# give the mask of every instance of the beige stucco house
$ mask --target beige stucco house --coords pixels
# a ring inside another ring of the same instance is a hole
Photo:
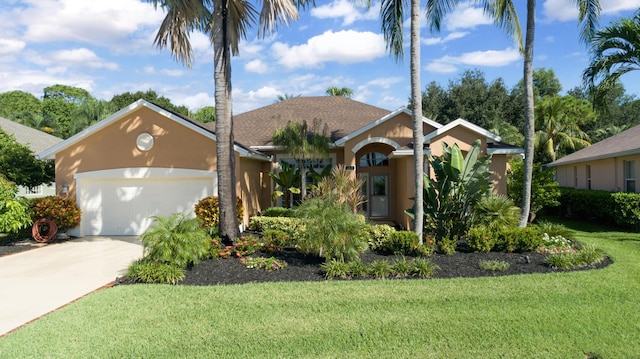
[[[640,192],[636,184],[636,164],[640,163],[640,124],[611,137],[548,164],[556,170],[556,179],[561,187],[566,187],[578,189],[632,192]]]
[[[70,233],[77,235],[133,235],[142,233],[151,223],[150,216],[192,211],[196,201],[210,195],[217,195],[216,157],[214,124],[202,124],[159,107],[140,99],[128,107],[40,154],[41,158],[56,159],[56,186],[69,188],[67,195],[75,197],[83,213],[80,226]],[[413,186],[413,161],[411,115],[407,109],[390,111],[342,97],[323,96],[319,97],[297,97],[234,116],[237,192],[245,206],[245,225],[249,217],[272,205],[271,195],[275,185],[268,173],[278,171],[280,162],[292,160],[283,149],[273,145],[271,139],[275,130],[285,127],[288,122],[316,122],[327,126],[331,139],[330,158],[314,164],[314,168],[320,169],[327,165],[343,164],[356,175],[365,179],[368,202],[363,209],[369,218],[397,223],[407,228],[411,223],[403,211],[412,206]],[[500,137],[461,119],[445,125],[423,118],[425,154],[441,155],[442,142],[457,143],[465,152],[474,140],[481,139],[483,153],[491,154],[494,188],[497,193],[506,193],[506,175],[508,157],[522,153],[521,149],[501,143]]]

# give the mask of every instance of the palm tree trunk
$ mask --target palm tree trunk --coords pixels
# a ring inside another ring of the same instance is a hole
[[[524,170],[522,201],[520,227],[526,227],[529,221],[531,198],[532,175],[534,151],[535,129],[534,106],[533,81],[533,65],[536,0],[527,0],[527,21],[525,42],[524,65],[524,86],[525,108],[525,127],[524,131],[525,139],[525,147]]]
[[[424,154],[423,145],[424,139],[422,117],[422,99],[420,75],[420,0],[411,0],[411,24],[410,47],[410,65],[411,87],[412,115],[414,155],[415,183],[415,208],[414,231],[419,236],[420,244],[423,244],[422,232],[423,230],[423,215],[424,211],[423,206],[423,192]]]
[[[215,86],[216,130],[216,154],[217,162],[216,167],[218,175],[219,219],[219,234],[222,241],[228,244],[232,243],[239,235],[236,208],[235,154],[233,149],[232,108],[230,51],[227,27],[228,25],[227,1],[223,0],[214,13],[214,21],[219,22],[215,27],[222,30],[215,33],[214,38],[214,78]]]
[[[301,201],[305,201],[307,194],[306,183],[307,169],[305,165],[305,161],[301,160],[299,163],[301,174]]]

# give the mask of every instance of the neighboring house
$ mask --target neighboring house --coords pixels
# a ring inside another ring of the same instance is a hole
[[[640,192],[636,184],[636,165],[640,165],[640,125],[634,127],[557,160],[547,165],[556,169],[556,179],[561,187],[567,187],[579,189],[633,192]]]
[[[63,140],[47,133],[18,123],[4,118],[0,117],[0,128],[7,133],[13,135],[17,142],[26,146],[36,155],[49,148],[63,141]],[[17,195],[29,198],[48,196],[57,194],[55,184],[42,184],[42,185],[29,188],[19,186]]]
[[[209,195],[217,195],[215,124],[202,124],[159,107],[143,100],[139,101],[40,154],[41,158],[56,159],[56,184],[69,187],[69,195],[75,196],[83,213],[80,226],[71,235],[140,235],[151,223],[150,216],[182,212],[193,213],[195,202]],[[320,169],[327,165],[343,164],[366,181],[367,204],[364,208],[369,218],[394,222],[406,227],[411,223],[403,211],[412,206],[413,170],[412,130],[410,112],[403,108],[392,112],[342,97],[324,96],[320,97],[297,97],[234,116],[235,155],[238,196],[242,198],[245,208],[245,225],[250,217],[271,206],[271,194],[275,185],[268,174],[278,170],[278,163],[292,160],[283,149],[273,146],[271,139],[275,130],[285,127],[288,121],[327,124],[332,145],[329,160],[314,162],[314,168]],[[440,155],[442,151],[442,142],[456,143],[466,152],[475,139],[482,140],[482,152],[493,155],[492,166],[495,192],[505,193],[507,161],[510,156],[522,154],[522,149],[500,143],[500,137],[464,120],[457,120],[445,126],[423,118],[426,154]]]

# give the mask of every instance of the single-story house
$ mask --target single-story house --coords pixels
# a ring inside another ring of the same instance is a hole
[[[640,162],[640,125],[638,125],[557,160],[547,165],[556,169],[556,179],[561,187],[580,189],[613,191],[634,192],[640,192],[636,184],[636,177],[635,164]]]
[[[40,154],[41,158],[55,159],[57,187],[68,186],[70,196],[75,196],[83,213],[80,226],[69,233],[75,235],[140,235],[151,223],[150,216],[193,211],[195,203],[206,196],[217,195],[216,152],[215,124],[203,124],[164,109],[143,100],[140,100]],[[270,141],[275,130],[284,128],[288,122],[316,121],[326,126],[332,143],[328,160],[320,160],[312,167],[321,169],[328,165],[343,164],[366,181],[367,204],[364,209],[369,218],[394,222],[406,227],[411,223],[403,211],[412,206],[413,168],[412,129],[410,112],[405,108],[390,111],[342,97],[322,96],[318,97],[297,97],[234,116],[234,124],[237,194],[243,201],[245,209],[244,225],[250,217],[273,205],[271,198],[275,185],[268,173],[278,171],[280,162],[292,160],[289,155]],[[482,152],[493,155],[492,164],[494,192],[506,193],[506,174],[508,157],[522,154],[522,149],[501,143],[499,136],[461,119],[444,126],[423,117],[425,154],[441,155],[443,142],[456,143],[466,152],[474,140],[481,139]]]
[[[14,136],[17,142],[26,146],[36,155],[49,148],[63,141],[63,140],[47,133],[18,123],[5,118],[0,117],[0,128],[6,133]],[[42,197],[56,194],[55,184],[44,184],[30,188],[19,186],[17,195],[29,198]]]

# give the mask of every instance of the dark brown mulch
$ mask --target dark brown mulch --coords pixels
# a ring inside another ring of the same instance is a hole
[[[326,280],[319,265],[324,261],[316,256],[306,256],[292,249],[275,254],[256,253],[251,256],[273,256],[287,262],[288,266],[280,270],[269,272],[262,270],[245,268],[237,258],[205,260],[187,271],[185,278],[180,284],[191,285],[239,284],[253,282],[306,281],[322,281]],[[439,268],[432,278],[476,277],[559,272],[546,264],[543,255],[536,252],[518,253],[504,253],[500,252],[480,253],[468,253],[462,244],[454,255],[434,254],[429,257]],[[510,267],[507,271],[499,272],[481,269],[478,264],[480,260],[497,260],[509,262]],[[369,263],[379,259],[393,260],[402,256],[385,256],[368,250],[360,256],[364,263]],[[607,257],[603,262],[595,266],[579,268],[573,270],[581,270],[601,268],[605,267],[613,262]],[[406,257],[408,261],[414,258]]]

